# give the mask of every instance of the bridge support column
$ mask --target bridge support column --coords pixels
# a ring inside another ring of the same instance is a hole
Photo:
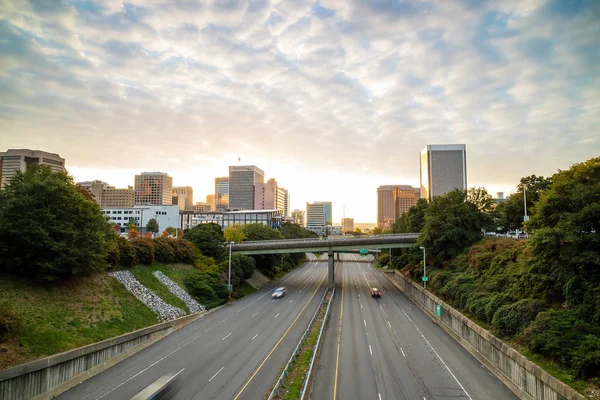
[[[328,272],[329,270],[328,279],[328,290],[333,290],[334,286],[334,252],[331,250],[329,250],[328,255]]]

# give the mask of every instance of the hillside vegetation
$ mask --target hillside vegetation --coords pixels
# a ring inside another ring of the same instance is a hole
[[[516,219],[511,213],[523,213],[523,204],[518,211],[518,194],[508,198],[508,207],[492,207],[488,201],[475,202],[470,195],[455,191],[427,202],[420,202],[394,225],[398,231],[421,231],[417,247],[393,253],[391,264],[420,282],[423,274],[422,252],[420,246],[426,249],[430,290],[500,337],[508,341],[550,372],[579,390],[600,385],[600,158],[595,158],[557,173],[548,179],[534,176],[521,179],[521,187],[531,191],[532,202],[527,205],[531,219],[523,227],[529,234],[529,240],[517,240],[510,238],[483,238],[482,229],[506,230],[505,220],[510,228]],[[386,255],[380,263],[387,264],[389,260]]]

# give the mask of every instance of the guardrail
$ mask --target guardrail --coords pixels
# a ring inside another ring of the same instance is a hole
[[[308,370],[305,376],[305,380],[304,385],[301,392],[300,400],[304,400],[307,391],[313,368],[315,360],[316,360],[324,328],[326,324],[329,313],[330,307],[335,294],[335,288],[334,288],[328,302],[327,308],[325,312],[319,333],[315,347],[311,359],[310,365]]]
[[[304,332],[286,365],[282,373],[275,384],[275,385],[268,398],[268,400],[272,400],[278,398],[280,386],[282,386],[285,382],[285,378],[287,378],[289,374],[289,370],[299,355],[300,351],[308,336],[308,334],[313,325],[322,306],[328,293],[326,290],[307,328]]]

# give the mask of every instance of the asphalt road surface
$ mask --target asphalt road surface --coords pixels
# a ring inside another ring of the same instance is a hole
[[[180,387],[175,399],[261,399],[269,392],[293,351],[325,292],[327,283],[327,261],[310,261],[280,280],[237,302],[213,312],[62,394],[59,399],[129,399],[164,374],[183,370],[180,375]],[[287,295],[281,299],[273,300],[270,295],[277,286],[287,286]]]
[[[383,274],[369,263],[358,263],[359,255],[345,254],[338,265],[336,276],[336,292],[313,385],[312,400],[374,399],[378,400],[395,399],[425,400],[442,399],[518,399],[515,395],[490,373],[459,344],[388,281]],[[370,290],[373,286],[383,291],[380,299],[371,298]]]

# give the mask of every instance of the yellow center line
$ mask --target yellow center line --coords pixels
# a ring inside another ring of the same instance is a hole
[[[342,269],[342,290],[341,309],[339,321],[338,332],[337,354],[336,357],[336,365],[334,383],[334,388],[333,399],[336,400],[337,396],[337,387],[339,366],[340,346],[341,341],[342,319],[343,314],[344,296],[344,289],[345,285],[344,276],[344,272]]]
[[[240,396],[257,374],[270,357],[292,328],[303,313],[318,290],[320,289],[321,285],[327,277],[327,274],[321,281],[305,305],[301,311],[293,322],[266,357],[248,380],[234,398],[234,400],[237,400]]]

